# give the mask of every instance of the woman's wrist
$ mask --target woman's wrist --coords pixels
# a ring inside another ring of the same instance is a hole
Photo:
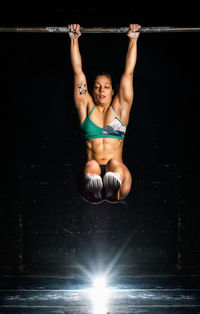
[[[77,42],[79,38],[80,37],[73,37],[75,38],[72,37],[70,38],[72,42]]]
[[[129,46],[133,46],[137,45],[137,39],[133,38],[129,38]]]

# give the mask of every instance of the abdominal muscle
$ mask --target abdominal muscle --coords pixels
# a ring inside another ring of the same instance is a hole
[[[123,144],[123,140],[110,138],[98,138],[94,139],[86,140],[86,149],[87,153],[88,161],[92,160],[96,160],[100,165],[106,165],[107,163],[110,159],[114,159],[123,162],[122,158]]]

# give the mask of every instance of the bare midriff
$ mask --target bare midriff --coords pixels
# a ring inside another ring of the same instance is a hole
[[[123,140],[119,139],[109,138],[96,138],[94,139],[86,140],[86,149],[87,153],[88,161],[92,160],[96,160],[97,161],[99,165],[106,165],[109,160],[114,159],[123,162],[122,157],[123,144]]]

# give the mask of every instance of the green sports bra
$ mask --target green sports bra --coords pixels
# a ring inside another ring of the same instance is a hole
[[[114,110],[112,106],[111,107],[111,108],[115,115],[115,117],[112,122],[108,125],[102,128],[96,125],[90,118],[90,116],[95,107],[95,104],[87,116],[87,117],[81,125],[81,132],[83,136],[86,140],[90,139],[99,138],[115,138],[124,140],[125,135],[126,131],[126,127],[125,125],[118,116]]]

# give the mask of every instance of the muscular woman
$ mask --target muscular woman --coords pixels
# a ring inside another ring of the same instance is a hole
[[[68,26],[69,30],[70,44],[70,54],[72,66],[74,74],[74,98],[80,121],[80,126],[86,145],[87,158],[79,188],[79,192],[84,199],[92,203],[99,203],[105,200],[111,202],[115,202],[125,199],[131,190],[132,178],[129,170],[123,162],[122,156],[124,139],[129,120],[130,111],[133,101],[133,76],[136,63],[137,53],[137,42],[140,32],[136,32],[141,26],[137,24],[131,24],[127,33],[129,40],[127,54],[126,54],[124,71],[121,77],[118,91],[115,97],[112,83],[112,79],[109,73],[101,73],[96,76],[91,95],[88,91],[86,77],[82,69],[82,60],[79,48],[79,37],[81,36],[80,25],[76,24],[72,24]]]

